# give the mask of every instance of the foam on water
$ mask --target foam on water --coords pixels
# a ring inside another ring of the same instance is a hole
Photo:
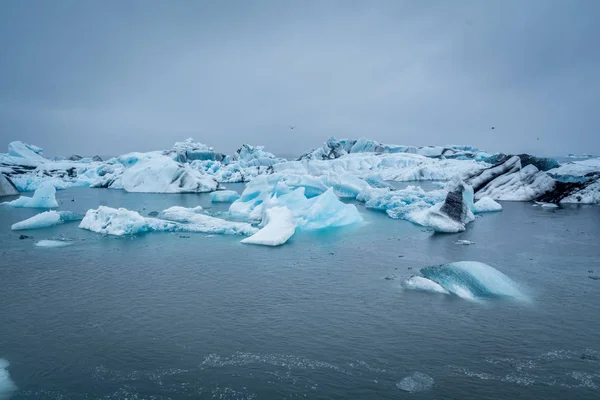
[[[428,375],[424,373],[417,371],[411,375],[404,378],[395,385],[400,389],[407,392],[412,393],[428,390],[434,385],[434,379]]]
[[[9,363],[7,360],[0,358],[0,400],[4,400],[9,398],[12,392],[13,392],[17,389],[15,384],[11,379],[8,371]]]

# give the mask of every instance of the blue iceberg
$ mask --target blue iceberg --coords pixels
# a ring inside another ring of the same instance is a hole
[[[437,284],[446,291],[459,297],[466,299],[491,298],[498,298],[502,297],[519,299],[523,300],[526,298],[520,290],[517,284],[501,272],[494,268],[484,263],[473,261],[462,261],[436,266],[425,267],[420,270],[422,276],[436,284],[426,284],[432,288],[438,288]],[[425,284],[421,281],[419,289],[424,290]],[[406,283],[405,286],[411,288],[418,288]],[[429,290],[439,292],[441,290]]]

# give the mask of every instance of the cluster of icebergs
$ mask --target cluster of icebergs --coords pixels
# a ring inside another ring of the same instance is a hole
[[[470,146],[439,146],[417,147],[384,144],[368,139],[351,140],[331,138],[321,147],[307,151],[296,160],[287,160],[273,155],[260,146],[243,145],[234,155],[225,155],[191,139],[176,143],[171,150],[126,154],[104,161],[97,157],[45,158],[40,147],[12,141],[6,154],[0,154],[0,196],[36,190],[32,197],[23,196],[6,204],[17,207],[56,208],[55,190],[76,186],[85,186],[148,193],[190,193],[211,192],[211,201],[232,203],[224,218],[212,217],[199,208],[189,209],[178,207],[165,210],[155,218],[144,217],[135,211],[103,207],[87,211],[79,226],[101,233],[120,235],[154,231],[181,231],[248,235],[244,243],[279,245],[285,243],[296,231],[338,227],[359,223],[363,219],[357,207],[341,200],[362,202],[369,209],[384,211],[390,218],[407,220],[443,232],[461,232],[477,213],[502,210],[496,200],[535,201],[547,204],[600,202],[600,158],[590,158],[561,165],[553,159],[522,155],[489,154]],[[26,229],[61,223],[75,218],[64,211],[48,211],[16,224],[12,229]],[[388,181],[420,181],[424,180],[441,181],[437,189],[426,191],[416,185],[397,190]],[[223,185],[232,182],[248,182],[242,194],[224,189]]]

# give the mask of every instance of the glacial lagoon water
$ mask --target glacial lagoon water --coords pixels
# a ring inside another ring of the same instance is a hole
[[[600,398],[600,279],[600,216],[599,206],[571,206],[549,209],[522,203],[503,202],[504,211],[481,215],[463,234],[441,235],[357,205],[366,220],[362,225],[315,233],[299,232],[283,247],[271,248],[240,244],[241,237],[197,234],[157,233],[115,238],[79,229],[76,222],[39,230],[12,232],[9,226],[42,210],[0,208],[0,355],[10,380],[0,380],[0,398],[22,399],[504,399],[508,398],[595,399]],[[423,267],[464,260],[480,261],[493,266],[517,283],[529,301],[498,299],[471,301],[454,296],[406,290],[401,283]],[[190,207],[201,205],[216,213],[227,210],[228,204],[211,204],[209,194],[136,194],[115,190],[76,188],[57,192],[60,209],[82,213],[101,204],[137,210],[144,215],[176,205]],[[70,246],[53,248],[34,246],[39,240],[70,239]],[[474,245],[457,245],[456,240],[471,240]],[[241,192],[243,185],[226,185]],[[22,233],[33,238],[18,239]]]

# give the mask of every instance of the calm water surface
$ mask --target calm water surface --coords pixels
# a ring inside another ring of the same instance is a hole
[[[277,248],[242,245],[238,236],[156,233],[121,238],[107,237],[77,228],[77,222],[40,230],[12,232],[9,226],[41,210],[0,208],[0,358],[8,360],[10,377],[18,388],[10,399],[499,399],[600,399],[600,281],[589,278],[600,276],[600,207],[585,205],[546,210],[528,203],[503,203],[504,211],[479,217],[463,234],[435,235],[425,229],[358,206],[367,221],[363,225],[317,233],[297,233],[287,245]],[[517,282],[529,296],[530,302],[495,300],[474,302],[448,296],[403,290],[400,283],[423,266],[470,259],[491,264]],[[211,207],[208,195],[129,194],[122,191],[84,188],[59,191],[60,209],[82,213],[101,204],[132,209],[145,215],[174,205]],[[428,391],[410,393],[397,389],[396,382],[417,371],[427,374],[436,382]],[[38,239],[70,238],[76,242],[69,247],[46,249],[33,246]],[[463,246],[453,243],[459,239],[473,240],[475,245]],[[210,212],[226,211],[228,205],[217,205]],[[34,238],[19,240],[20,232]],[[241,190],[241,184],[228,187]]]

